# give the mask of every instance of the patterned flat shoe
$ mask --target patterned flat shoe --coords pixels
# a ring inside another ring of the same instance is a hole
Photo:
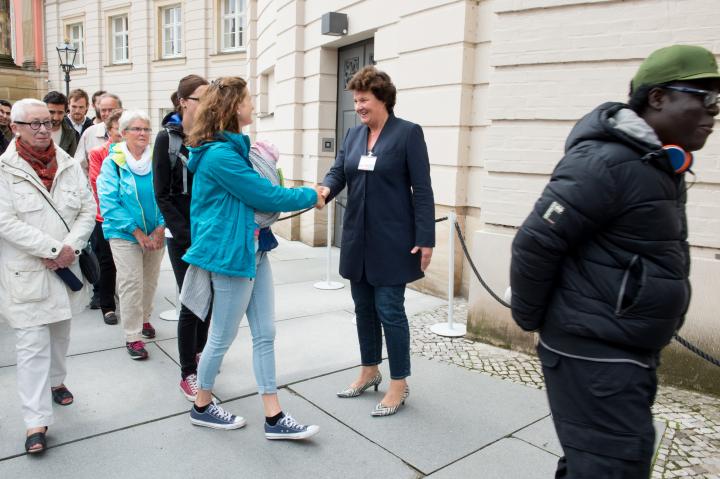
[[[351,398],[360,396],[365,390],[373,386],[375,391],[377,391],[378,387],[382,380],[382,374],[378,371],[376,375],[364,384],[355,388],[350,387],[342,391],[337,393],[337,396],[341,398]]]
[[[393,415],[405,404],[405,400],[409,397],[409,388],[407,385],[402,397],[401,401],[397,404],[393,406],[386,406],[379,402],[375,407],[375,409],[371,413],[372,416],[377,417],[388,416]]]

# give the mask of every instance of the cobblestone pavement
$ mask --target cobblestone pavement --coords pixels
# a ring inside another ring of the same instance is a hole
[[[656,419],[665,421],[667,425],[655,464],[652,479],[659,479],[685,477],[713,479],[720,479],[720,398],[666,386],[660,386],[653,410]],[[468,369],[480,371],[500,378],[544,390],[541,367],[538,358],[523,353],[511,351],[462,338],[448,338],[437,336],[429,330],[429,325],[447,321],[447,307],[440,308],[410,317],[412,353],[428,358],[452,363]],[[455,304],[454,320],[465,324],[467,316],[467,303],[458,300]]]

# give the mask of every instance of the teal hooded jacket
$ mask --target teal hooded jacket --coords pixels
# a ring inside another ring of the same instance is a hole
[[[218,133],[218,139],[190,149],[188,168],[194,175],[190,213],[191,229],[191,246],[183,257],[186,262],[211,272],[230,276],[255,277],[255,254],[254,233],[257,228],[254,218],[255,209],[267,212],[295,211],[312,206],[318,201],[315,189],[305,187],[287,188],[272,185],[270,181],[260,176],[252,167],[248,159],[250,140],[245,134],[226,132]]]
[[[154,194],[150,190],[149,195],[152,199],[152,204],[146,203],[141,203],[141,197],[138,193],[138,182],[127,164],[127,159],[118,144],[112,144],[109,149],[108,156],[102,163],[101,170],[96,182],[101,214],[104,219],[102,224],[103,234],[106,239],[123,239],[133,243],[138,243],[133,233],[139,227],[146,235],[150,235],[156,228],[164,224],[164,218],[161,213],[154,198]],[[149,182],[140,184],[152,188],[152,171]]]

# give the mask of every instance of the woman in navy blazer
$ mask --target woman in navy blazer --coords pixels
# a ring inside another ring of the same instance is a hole
[[[356,112],[363,124],[349,130],[333,166],[317,190],[329,201],[347,186],[348,190],[347,206],[344,217],[341,247],[340,274],[350,281],[355,309],[362,364],[360,376],[338,397],[356,397],[373,385],[376,390],[382,379],[378,367],[382,359],[382,329],[385,334],[391,377],[390,387],[382,400],[371,413],[375,416],[387,416],[395,413],[409,395],[406,377],[410,375],[409,328],[404,308],[404,292],[407,283],[421,278],[430,262],[435,241],[434,201],[430,178],[428,154],[421,126],[393,116],[396,89],[388,75],[370,65],[357,72],[346,87],[353,92]]]

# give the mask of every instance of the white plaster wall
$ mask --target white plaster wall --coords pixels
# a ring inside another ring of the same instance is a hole
[[[629,81],[643,58],[655,49],[674,43],[698,43],[720,54],[720,15],[716,2],[705,0],[639,0],[630,2],[563,0],[496,0],[480,3],[479,23],[485,23],[490,55],[476,61],[475,78],[490,77],[486,95],[482,101],[488,125],[482,132],[471,132],[471,158],[467,204],[481,210],[479,227],[474,232],[473,255],[484,269],[485,278],[502,293],[507,285],[511,243],[515,230],[524,220],[562,155],[566,137],[575,122],[603,101],[626,101]],[[697,184],[689,192],[688,214],[693,260],[692,274],[693,299],[683,332],[711,350],[720,350],[720,338],[713,313],[719,307],[715,277],[720,277],[720,257],[716,257],[720,242],[720,142],[717,133],[696,156]],[[490,322],[500,321],[503,340],[511,343],[520,338],[519,329],[513,326],[508,312],[498,308],[473,280],[469,296],[472,326],[480,332]]]

